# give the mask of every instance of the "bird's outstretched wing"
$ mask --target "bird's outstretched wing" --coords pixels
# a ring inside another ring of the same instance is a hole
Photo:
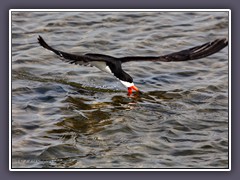
[[[228,45],[228,40],[224,38],[222,39],[217,39],[213,41],[194,47],[189,49],[187,49],[177,52],[161,56],[130,56],[126,57],[118,58],[122,63],[132,61],[161,61],[165,62],[176,61],[185,61],[198,59],[206,57],[211,55],[219,51]]]
[[[113,62],[112,59],[116,59],[114,57],[100,54],[90,54],[78,55],[72,54],[57,50],[47,44],[41,36],[39,36],[38,39],[38,43],[43,47],[53,52],[61,58],[61,60],[62,60],[69,63],[74,64],[82,65],[87,66],[92,65],[88,62],[97,61],[104,61],[109,63]]]

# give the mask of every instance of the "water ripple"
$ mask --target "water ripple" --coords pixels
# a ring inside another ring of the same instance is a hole
[[[156,62],[131,62],[122,66],[133,77],[135,84],[141,89],[141,93],[136,93],[129,97],[125,89],[108,74],[100,72],[95,68],[70,65],[60,61],[57,57],[40,47],[37,42],[38,35],[43,36],[50,44],[59,49],[78,54],[91,53],[98,53],[107,54],[119,57],[136,55],[143,56],[147,55],[154,56],[172,52],[203,43],[221,37],[227,37],[228,29],[228,14],[223,12],[86,12],[14,12],[12,16],[12,140],[12,162],[13,168],[228,168],[228,162],[228,52],[226,48],[214,55],[197,61],[172,63]]]

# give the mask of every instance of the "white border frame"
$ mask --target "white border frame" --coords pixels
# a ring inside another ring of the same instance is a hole
[[[9,170],[12,171],[231,171],[231,10],[229,9],[10,9],[9,12]],[[228,50],[228,61],[229,67],[228,77],[229,77],[228,81],[229,85],[228,89],[229,97],[229,109],[228,113],[229,115],[228,119],[229,123],[229,130],[228,128],[229,136],[229,151],[228,149],[229,154],[228,158],[229,164],[229,168],[227,169],[169,169],[115,169],[79,169],[81,168],[71,169],[64,168],[62,169],[36,169],[20,168],[18,169],[12,168],[12,138],[11,134],[12,116],[12,96],[11,98],[12,92],[12,48],[11,50],[12,42],[12,29],[11,25],[12,21],[12,12],[25,12],[34,12],[38,11],[41,12],[45,11],[56,12],[71,12],[90,11],[94,11],[98,12],[105,11],[112,12],[116,11],[121,12],[125,12],[129,11],[134,12],[155,12],[159,11],[166,12],[172,11],[173,12],[190,12],[195,11],[199,12],[204,11],[204,12],[208,11],[215,12],[228,12],[229,18],[229,26],[228,37],[229,41]]]

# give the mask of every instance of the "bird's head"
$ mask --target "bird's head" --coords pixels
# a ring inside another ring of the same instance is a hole
[[[122,79],[119,79],[122,84],[126,87],[127,87],[128,91],[128,95],[131,95],[133,91],[133,90],[138,91],[140,90],[135,86],[133,82],[133,78],[128,74],[126,72],[122,71],[121,78]]]

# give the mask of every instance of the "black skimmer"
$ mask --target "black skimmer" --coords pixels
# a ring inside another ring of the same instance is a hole
[[[53,52],[60,57],[63,61],[73,64],[94,66],[103,71],[111,74],[115,76],[124,86],[128,88],[128,94],[131,95],[133,90],[138,91],[140,90],[134,85],[132,77],[122,69],[121,64],[126,62],[133,61],[161,61],[165,62],[178,61],[183,61],[194,60],[206,57],[211,55],[219,51],[228,45],[228,40],[224,38],[222,39],[217,39],[213,41],[197,46],[187,49],[173,53],[161,56],[135,56],[121,57],[119,58],[107,55],[99,54],[92,54],[90,53],[82,55],[78,55],[72,54],[57,50],[47,44],[41,36],[39,36],[38,41],[41,46]]]

